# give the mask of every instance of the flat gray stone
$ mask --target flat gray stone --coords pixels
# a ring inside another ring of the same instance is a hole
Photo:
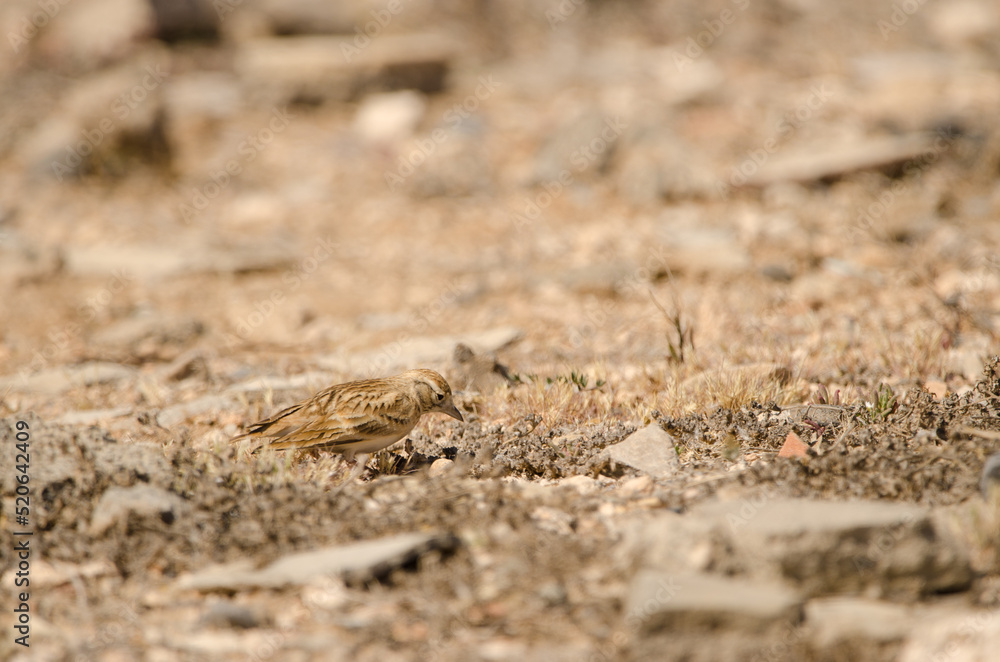
[[[756,505],[752,500],[710,502],[694,509],[694,513],[720,522],[724,521],[734,532],[743,529],[747,533],[771,536],[797,537],[804,534],[873,529],[928,521],[929,511],[923,507],[902,503],[874,501],[825,501],[802,499],[772,499]]]
[[[845,407],[834,405],[810,405],[796,405],[785,407],[781,409],[781,415],[787,416],[788,420],[796,422],[800,422],[807,419],[824,426],[833,425],[839,423],[845,410]]]
[[[747,502],[711,504],[699,512],[717,518],[717,522],[727,528],[734,547],[752,564],[758,559],[779,568],[782,576],[795,582],[811,595],[839,593],[910,597],[968,588],[973,577],[967,552],[934,525],[927,509],[910,504],[873,501],[819,501],[800,499],[775,499],[756,506]]]
[[[927,509],[907,504],[870,501],[839,502],[798,499],[771,499],[761,496],[735,501],[718,501],[695,507],[685,515],[663,514],[650,521],[641,519],[626,537],[625,546],[644,565],[675,572],[713,570],[765,580],[787,581],[808,596],[841,595],[887,596],[902,599],[967,588],[973,578],[968,554],[946,531],[935,525]]]
[[[844,641],[866,640],[880,643],[902,640],[909,634],[913,626],[915,612],[913,606],[853,597],[833,597],[811,600],[805,605],[806,629],[813,644],[817,649],[826,650]]]
[[[632,582],[626,606],[626,627],[647,635],[666,630],[689,633],[693,631],[711,631],[723,628],[755,633],[777,624],[795,624],[801,617],[802,598],[795,592],[776,582],[760,582],[701,574],[675,574],[652,570],[645,570],[638,573]]]
[[[449,534],[429,533],[408,533],[395,536],[330,547],[312,551],[290,554],[259,570],[249,569],[243,562],[209,568],[183,578],[177,584],[178,588],[205,591],[230,591],[261,588],[276,588],[306,584],[323,575],[338,575],[351,582],[362,582],[372,578],[378,578],[432,550],[452,550],[459,544],[458,539]]]
[[[628,436],[625,440],[607,448],[608,455],[613,461],[630,466],[655,478],[666,478],[675,474],[679,465],[674,438],[666,432],[655,422]]]

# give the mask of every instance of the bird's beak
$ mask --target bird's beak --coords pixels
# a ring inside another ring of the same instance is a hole
[[[443,407],[440,412],[445,414],[460,421],[464,422],[464,419],[461,413],[454,404],[453,402],[449,402],[447,407]]]

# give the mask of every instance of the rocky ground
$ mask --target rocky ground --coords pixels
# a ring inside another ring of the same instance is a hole
[[[981,474],[988,457],[999,450],[1000,172],[1000,10],[983,0],[943,4],[728,0],[701,2],[238,1],[173,3],[141,0],[48,3],[14,0],[0,6],[0,300],[0,580],[3,659],[700,660],[992,660],[1000,646],[1000,504]],[[423,366],[448,376],[467,421],[427,416],[405,443],[375,456],[357,481],[335,455],[266,451],[252,456],[229,442],[244,426],[331,383]],[[18,605],[30,614],[30,649],[17,644]],[[29,541],[27,601],[18,582],[24,541]],[[26,524],[17,521],[25,480],[30,498]]]

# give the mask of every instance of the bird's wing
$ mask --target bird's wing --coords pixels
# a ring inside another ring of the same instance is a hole
[[[378,388],[371,384],[357,384],[352,383],[334,386],[251,426],[245,436],[261,435],[270,439],[269,446],[277,450],[323,446],[335,449],[369,439],[407,433],[417,417],[419,405],[414,398],[395,388]]]

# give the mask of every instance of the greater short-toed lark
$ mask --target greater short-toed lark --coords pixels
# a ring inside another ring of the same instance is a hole
[[[268,418],[251,425],[245,434],[235,437],[235,441],[258,435],[267,439],[269,447],[277,450],[322,448],[343,454],[348,461],[353,460],[355,454],[367,454],[386,448],[406,436],[416,425],[424,413],[440,412],[463,422],[462,415],[453,403],[451,389],[440,374],[428,369],[415,369],[387,378],[361,380],[332,386],[297,404],[287,408]]]

